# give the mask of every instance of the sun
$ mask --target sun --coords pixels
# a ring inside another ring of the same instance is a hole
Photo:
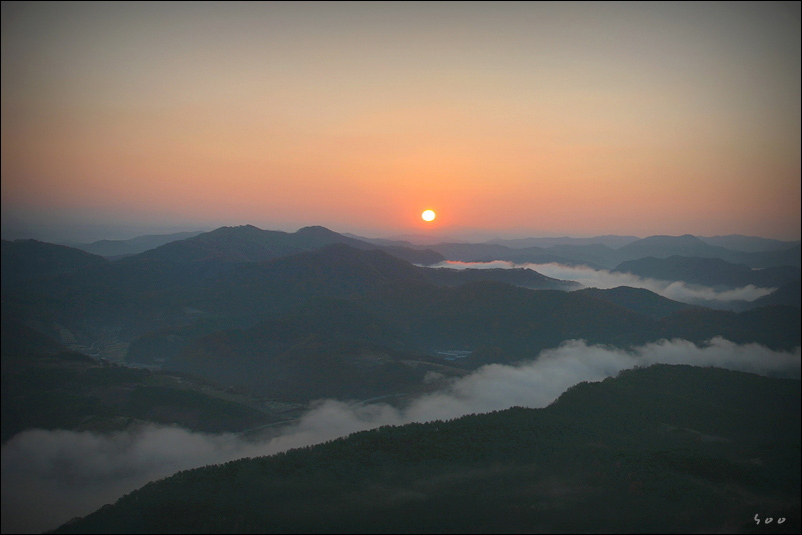
[[[428,222],[432,221],[436,218],[436,213],[432,210],[425,210],[421,215],[422,219]]]

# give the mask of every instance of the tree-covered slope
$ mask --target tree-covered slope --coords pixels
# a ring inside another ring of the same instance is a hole
[[[739,288],[749,285],[760,287],[778,287],[800,278],[800,268],[796,266],[778,266],[755,270],[744,264],[736,264],[717,258],[672,256],[667,258],[648,257],[622,262],[612,271],[632,273],[641,277],[669,281],[681,281],[715,287]]]
[[[130,368],[95,359],[81,353],[67,351],[62,345],[5,316],[2,321],[2,377],[1,434],[3,443],[21,431],[34,428],[79,430],[112,431],[146,423],[175,424],[189,429],[209,432],[238,431],[286,419],[287,413],[280,414],[267,407],[275,406],[252,396],[238,394],[215,383],[175,372],[164,372]],[[281,404],[281,410],[294,408],[289,404]]]
[[[39,278],[69,273],[104,264],[107,262],[104,258],[78,249],[29,239],[12,241],[2,240],[0,247],[0,255],[2,259],[2,287],[4,291],[26,281]]]
[[[62,533],[284,533],[295,532],[358,533],[659,532],[766,532],[755,525],[754,516],[786,519],[771,526],[771,532],[794,533],[799,532],[800,494],[800,383],[796,380],[774,379],[718,369],[660,365],[626,372],[599,383],[580,383],[544,409],[514,409],[453,420],[375,429],[319,445],[262,458],[246,459],[179,473],[164,480],[153,482],[84,518],[73,520],[56,531]]]

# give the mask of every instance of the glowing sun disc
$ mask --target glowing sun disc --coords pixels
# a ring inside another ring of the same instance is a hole
[[[432,210],[425,210],[421,215],[422,219],[426,221],[431,221],[435,219],[436,215],[434,211]]]

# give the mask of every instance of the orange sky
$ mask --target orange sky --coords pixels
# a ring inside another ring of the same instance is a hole
[[[707,236],[736,233],[786,239],[800,239],[800,19],[798,3],[756,4],[331,3],[182,4],[2,3],[2,205],[4,238],[75,239],[125,238],[144,233],[245,224],[291,231],[310,224],[372,236],[427,232],[453,235],[512,236],[693,234]],[[433,223],[423,223],[419,213],[429,207],[439,214]]]

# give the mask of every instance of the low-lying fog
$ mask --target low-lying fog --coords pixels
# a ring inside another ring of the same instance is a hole
[[[394,425],[443,419],[517,406],[546,407],[568,388],[582,381],[598,381],[634,366],[661,363],[712,366],[774,376],[800,378],[800,349],[790,352],[776,352],[757,344],[737,345],[721,338],[715,338],[707,344],[699,346],[684,340],[663,341],[627,350],[590,345],[580,340],[566,341],[557,348],[543,351],[536,360],[513,365],[487,365],[464,377],[454,381],[445,389],[419,397],[402,410],[383,403],[366,404],[336,400],[320,400],[300,418],[287,426],[274,438],[260,442],[249,442],[233,434],[211,435],[173,427],[152,426],[108,434],[88,432],[29,430],[14,436],[2,449],[2,532],[36,533],[54,528],[76,516],[84,516],[150,481],[169,476],[177,471],[241,458],[272,454],[292,448],[323,442],[358,431],[389,424]]]
[[[473,262],[445,261],[429,267],[441,267],[457,269],[522,268],[531,269],[552,278],[577,282],[588,288],[608,289],[624,286],[646,289],[664,297],[684,303],[711,306],[738,301],[745,301],[749,302],[772,293],[778,288],[761,288],[750,285],[741,288],[729,290],[719,290],[709,287],[677,281],[666,281],[640,277],[631,273],[613,272],[606,270],[598,270],[585,266],[569,266],[555,263],[539,264],[517,264],[507,261],[498,260],[491,262]]]

